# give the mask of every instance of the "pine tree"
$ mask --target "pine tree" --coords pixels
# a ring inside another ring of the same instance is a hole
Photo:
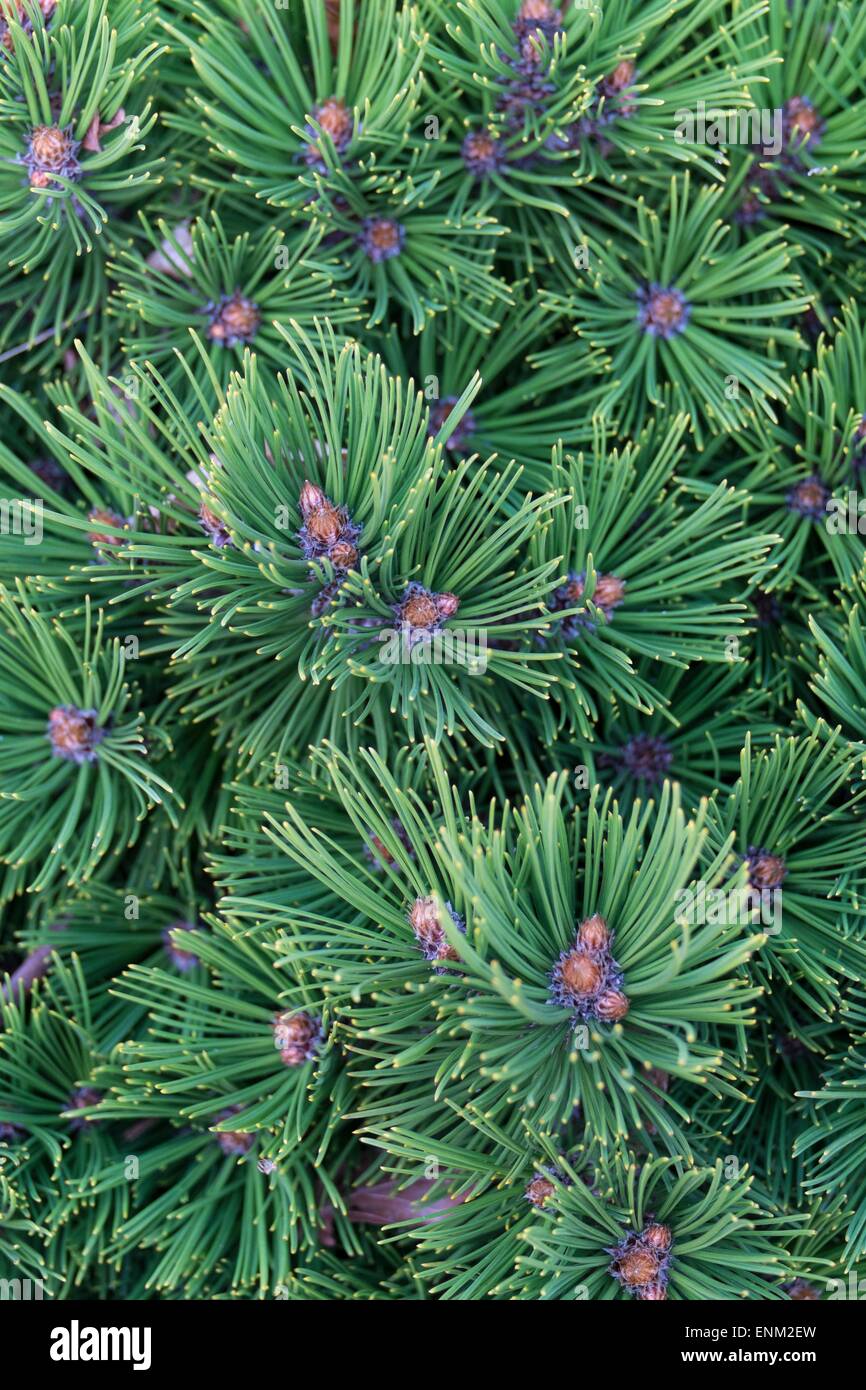
[[[864,8],[828,0],[284,0],[0,0],[0,1276],[39,1281],[50,1298],[130,1299],[795,1301],[829,1299],[865,1268],[866,680],[866,375],[861,308],[866,200]]]

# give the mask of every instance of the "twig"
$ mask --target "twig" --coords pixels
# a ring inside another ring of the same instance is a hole
[[[34,338],[0,354],[0,363],[5,361],[19,354],[30,350],[51,338],[56,332],[57,328],[50,328],[44,330]],[[69,320],[62,325],[60,332],[75,326],[95,312],[92,308],[74,318]]]

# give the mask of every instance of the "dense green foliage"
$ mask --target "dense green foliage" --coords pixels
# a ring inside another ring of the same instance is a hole
[[[40,1279],[51,1298],[803,1300],[840,1297],[866,1265],[866,554],[866,345],[859,307],[866,284],[866,9],[844,0],[0,0],[0,1278]]]

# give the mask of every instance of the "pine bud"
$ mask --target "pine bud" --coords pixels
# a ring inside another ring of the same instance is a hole
[[[659,337],[667,340],[684,331],[690,318],[691,308],[682,292],[674,286],[666,287],[653,283],[639,288],[637,296],[639,306],[638,323],[650,336]]]
[[[457,595],[450,593],[434,593],[415,581],[407,585],[403,598],[394,610],[400,622],[410,649],[419,642],[428,640],[431,636],[441,630],[441,624],[457,612],[460,600]]]
[[[341,530],[341,518],[339,512],[329,501],[325,500],[322,505],[310,513],[307,522],[307,532],[316,541],[326,548],[336,540]]]
[[[434,597],[437,613],[440,619],[445,620],[455,615],[459,607],[460,600],[457,595],[449,592],[434,595]]]
[[[203,499],[199,511],[199,519],[203,528],[210,538],[213,545],[219,549],[232,545],[231,535],[226,525]]]
[[[459,961],[460,957],[455,947],[445,942],[439,948],[433,958],[439,962],[449,961],[454,962]]]
[[[72,138],[71,127],[61,128],[57,126],[37,125],[30,134],[28,153],[35,167],[47,172],[63,172],[70,161],[74,160],[79,144]]]
[[[618,1022],[627,1015],[630,1006],[628,998],[621,990],[611,989],[602,992],[596,1001],[595,1007],[597,1017],[604,1022]]]
[[[819,520],[825,515],[831,494],[830,489],[818,474],[813,474],[795,485],[787,494],[788,509],[810,520]]]
[[[658,1271],[658,1261],[652,1252],[640,1246],[636,1246],[621,1257],[618,1266],[618,1271],[623,1283],[632,1290],[651,1283],[654,1279]]]
[[[340,541],[334,543],[328,553],[328,557],[336,570],[347,571],[357,564],[359,552],[356,547],[347,541]]]
[[[612,621],[615,609],[623,602],[627,583],[614,574],[597,574],[595,588],[591,601],[603,614],[608,623]],[[557,588],[548,600],[548,608],[553,613],[580,606],[584,603],[586,573],[570,574],[565,583]],[[568,640],[572,640],[582,631],[596,631],[596,624],[587,613],[577,613],[561,620],[559,625],[562,635]]]
[[[207,332],[210,339],[225,346],[230,347],[251,343],[260,327],[261,317],[258,308],[255,303],[242,295],[238,290],[231,294],[223,297],[215,307],[209,306],[211,310],[211,318]]]
[[[610,940],[610,933],[603,917],[596,913],[580,922],[578,933],[578,944],[589,951],[603,951],[608,947]]]
[[[643,1233],[643,1240],[653,1248],[659,1251],[666,1251],[671,1247],[672,1235],[670,1228],[660,1223],[652,1223],[646,1227]]]
[[[748,866],[750,886],[756,890],[774,890],[779,888],[788,873],[783,858],[769,853],[766,849],[750,846],[747,851],[746,859]]]
[[[371,833],[369,844],[364,844],[364,854],[368,861],[377,869],[397,867],[397,861],[379,837]],[[392,829],[400,842],[406,850],[409,858],[414,859],[415,855],[407,831],[396,816],[391,822]]]
[[[578,1018],[614,1024],[624,1018],[629,1008],[629,1002],[622,989],[622,973],[611,952],[613,936],[601,914],[594,914],[580,922],[574,946],[560,956],[551,974],[551,1001],[557,1005],[572,1008]]]
[[[331,505],[326,498],[323,490],[306,480],[305,480],[299,498],[299,507],[304,520],[327,505]]]
[[[343,101],[337,98],[330,98],[316,107],[313,114],[317,123],[331,138],[336,148],[341,151],[345,148],[351,138],[353,122],[352,114]]]
[[[436,900],[431,897],[417,897],[413,903],[408,914],[409,921],[418,940],[425,949],[434,946],[438,946],[441,941],[443,934],[439,918]]]
[[[595,995],[599,989],[604,977],[603,968],[588,954],[576,949],[567,956],[561,967],[561,979],[566,990],[572,994],[576,1001]]]
[[[406,625],[416,629],[431,629],[438,623],[439,611],[433,595],[419,586],[413,585],[402,603],[401,618]]]
[[[801,96],[794,96],[786,102],[783,109],[783,131],[786,143],[799,146],[807,143],[811,149],[818,145],[826,129],[826,125],[819,112],[809,99]]]
[[[663,1301],[667,1299],[668,1270],[672,1240],[672,1233],[669,1227],[650,1220],[641,1233],[629,1232],[617,1246],[608,1252],[614,1257],[608,1272],[640,1301]]]
[[[597,575],[595,590],[592,596],[592,600],[598,608],[602,609],[606,616],[610,617],[614,608],[622,604],[625,594],[625,583],[615,575],[609,574]]]
[[[603,81],[603,87],[606,95],[620,92],[633,82],[635,75],[635,64],[629,60],[621,60],[616,67]]]
[[[466,170],[477,177],[488,175],[500,169],[505,161],[504,146],[487,132],[470,132],[464,139],[461,152]]]
[[[789,1297],[793,1301],[820,1301],[821,1297],[820,1292],[811,1284],[802,1278],[798,1278],[785,1287]]]
[[[299,507],[304,524],[297,535],[305,556],[309,561],[327,557],[337,571],[345,571],[358,563],[359,554],[356,543],[361,529],[352,522],[346,508],[336,506],[319,488],[306,480],[299,496]]]
[[[298,1012],[289,1011],[275,1016],[273,1031],[275,1045],[280,1051],[281,1061],[288,1066],[298,1066],[313,1059],[317,1055],[322,1038],[322,1020],[302,1011]]]
[[[254,1135],[248,1132],[238,1131],[222,1131],[213,1135],[217,1143],[224,1154],[228,1156],[243,1156],[252,1148],[254,1141]],[[216,1118],[215,1124],[222,1123],[234,1115],[241,1113],[243,1107],[239,1105],[232,1105],[221,1112]]]
[[[93,709],[85,710],[65,705],[56,707],[50,711],[47,735],[51,742],[53,754],[80,765],[97,760],[96,748],[105,738],[106,730],[96,724],[98,712]]]
[[[343,155],[351,142],[353,127],[353,115],[343,101],[337,98],[330,98],[313,109],[313,124],[306,127],[311,139],[304,152],[304,159],[308,164],[316,166],[322,172],[327,172],[327,166],[323,159],[321,146],[317,138],[319,131],[324,131],[330,138],[338,155]]]
[[[99,552],[100,560],[104,561],[108,557],[104,552],[122,546],[124,542],[121,536],[95,530],[88,533],[88,538],[94,547]],[[108,525],[119,528],[125,527],[130,523],[116,512],[102,508],[95,508],[89,512],[88,519],[93,525]]]
[[[620,756],[622,765],[625,771],[638,780],[655,783],[661,782],[667,774],[673,761],[674,754],[667,740],[659,736],[644,734],[637,734],[624,745]]]
[[[419,897],[414,900],[407,914],[417,940],[427,960],[436,962],[459,961],[459,953],[449,942],[441,921],[439,904],[434,897]],[[442,904],[442,910],[448,913],[454,926],[465,934],[465,923],[448,902]]]
[[[534,1177],[527,1186],[524,1195],[527,1201],[534,1207],[538,1209],[543,1208],[548,1199],[553,1196],[556,1190],[555,1184],[548,1178],[539,1174]]]
[[[356,241],[361,249],[373,263],[380,263],[385,260],[393,258],[400,254],[405,240],[405,227],[393,219],[377,218],[365,218]]]

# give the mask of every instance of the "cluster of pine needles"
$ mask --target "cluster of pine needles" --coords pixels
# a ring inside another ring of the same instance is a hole
[[[866,351],[866,6],[851,0],[0,0],[0,1278],[36,1281],[50,1299],[533,1300],[814,1300],[853,1297],[866,1270]]]

